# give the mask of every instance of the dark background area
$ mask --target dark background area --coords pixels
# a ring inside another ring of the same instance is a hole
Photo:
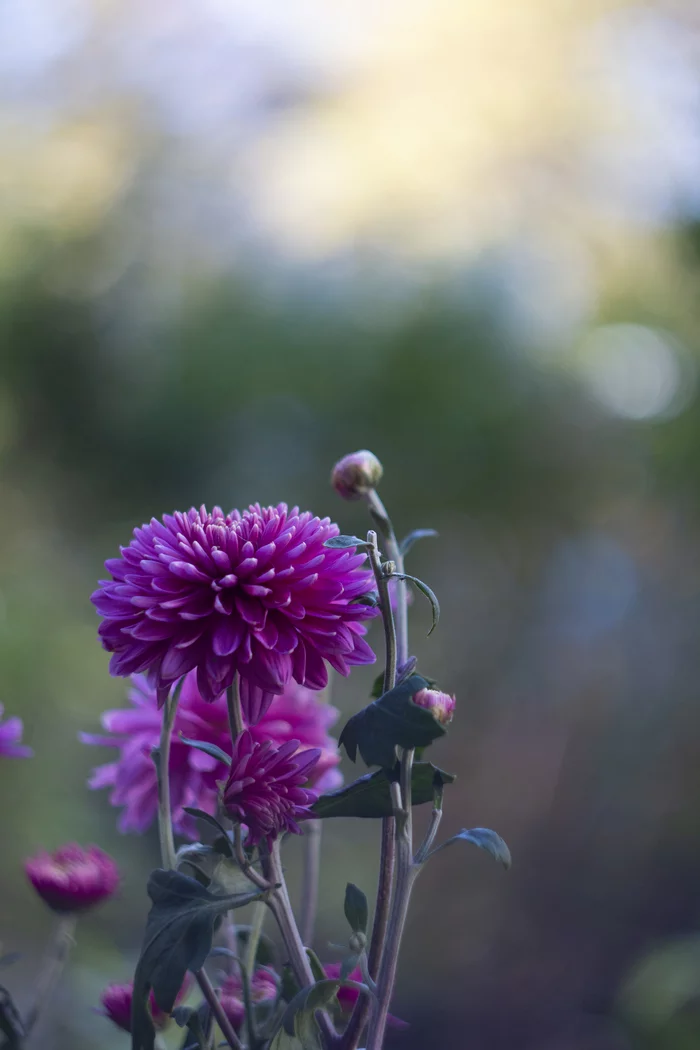
[[[88,793],[85,779],[104,754],[77,743],[78,730],[95,730],[102,710],[124,703],[125,683],[109,678],[89,598],[105,560],[144,519],[203,502],[228,507],[285,500],[333,517],[348,534],[368,528],[361,506],[341,503],[327,482],[334,460],[359,447],[372,448],[386,467],[381,492],[400,532],[434,526],[441,536],[413,548],[409,570],[429,582],[443,605],[439,629],[427,639],[431,611],[418,594],[411,608],[411,643],[423,669],[458,697],[456,722],[430,758],[459,776],[447,794],[444,834],[472,825],[495,827],[509,842],[515,862],[507,876],[476,850],[453,848],[435,858],[417,884],[393,1008],[412,1028],[390,1036],[390,1047],[497,1050],[687,1050],[700,1042],[700,712],[697,686],[700,566],[700,310],[698,19],[692,4],[597,4],[578,14],[543,1],[475,6],[468,19],[445,3],[328,14],[313,3],[283,13],[247,5],[139,6],[11,2],[0,57],[2,163],[0,249],[0,702],[23,719],[33,761],[1,761],[2,831],[0,941],[23,958],[2,977],[23,1004],[52,920],[24,881],[21,862],[27,853],[74,839],[109,849],[125,872],[121,896],[82,923],[72,965],[41,1032],[45,1044],[70,1048],[126,1046],[126,1037],[92,1012],[104,984],[130,977],[147,907],[144,879],[158,860],[156,836],[119,836],[105,793]],[[348,878],[373,891],[379,827],[342,821],[327,825],[318,954],[343,937],[342,889]],[[375,671],[364,667],[333,686],[343,717],[367,701]],[[298,844],[290,846],[291,885],[297,886]]]

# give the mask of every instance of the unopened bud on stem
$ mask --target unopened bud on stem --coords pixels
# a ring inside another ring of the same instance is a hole
[[[435,689],[422,689],[412,697],[414,703],[430,711],[434,718],[443,725],[449,724],[452,720],[456,703],[455,697]]]
[[[345,500],[358,500],[368,495],[377,486],[384,472],[381,463],[373,453],[368,450],[361,450],[343,457],[332,470],[331,481],[334,490]]]

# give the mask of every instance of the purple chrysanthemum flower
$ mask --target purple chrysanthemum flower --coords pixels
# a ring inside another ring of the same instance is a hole
[[[298,750],[299,743],[295,740],[289,741],[278,748],[269,740],[257,743],[249,731],[245,731],[236,740],[228,779],[223,792],[223,805],[231,819],[242,821],[249,829],[248,841],[252,846],[265,838],[270,844],[281,832],[302,833],[297,821],[314,816],[308,807],[318,798],[318,792],[301,786],[307,783],[320,754],[320,749]]]
[[[327,549],[323,543],[339,531],[336,525],[282,504],[262,509],[257,503],[241,514],[236,509],[226,516],[219,507],[174,513],[136,529],[130,545],[121,549],[121,556],[105,563],[114,580],[103,582],[91,598],[103,620],[99,630],[104,647],[112,653],[111,674],[124,676],[147,671],[163,700],[170,686],[195,667],[202,698],[213,702],[233,681],[237,671],[241,677],[241,697],[247,721],[256,722],[272,698],[292,679],[314,690],[324,687],[328,679],[324,659],[345,676],[351,665],[374,662],[374,654],[362,636],[366,631],[361,622],[374,612],[352,601],[372,588],[372,575],[361,567],[366,557],[352,549]]]
[[[84,848],[76,844],[67,844],[51,854],[44,851],[25,861],[25,871],[35,890],[50,908],[58,912],[73,912],[84,911],[113,896],[119,884],[119,872],[116,864],[110,856],[95,846]]]
[[[143,676],[134,676],[129,696],[132,707],[104,712],[101,725],[112,735],[79,734],[84,743],[119,748],[117,761],[96,767],[89,782],[91,789],[112,788],[110,803],[124,808],[119,820],[120,831],[144,832],[156,818],[158,799],[156,771],[150,754],[160,739],[161,714],[158,710],[156,692]],[[170,766],[171,800],[174,826],[179,833],[192,840],[197,837],[196,823],[184,812],[183,806],[198,808],[214,815],[217,809],[218,783],[226,779],[229,769],[224,763],[181,742],[181,736],[214,744],[230,756],[231,746],[226,700],[223,695],[212,703],[205,702],[198,691],[196,671],[186,675],[180,695],[171,745]],[[270,707],[251,731],[255,740],[270,739],[279,746],[292,738],[298,740],[302,749],[320,748],[321,755],[312,772],[311,785],[321,791],[331,790],[343,782],[337,767],[340,761],[336,742],[327,731],[338,718],[338,710],[321,700],[317,693],[291,682],[280,696],[275,696]]]
[[[17,717],[11,717],[6,720],[4,724],[0,724],[0,757],[31,757],[33,753],[32,749],[20,743],[23,730],[22,720]],[[4,712],[4,705],[0,704],[0,721]]]

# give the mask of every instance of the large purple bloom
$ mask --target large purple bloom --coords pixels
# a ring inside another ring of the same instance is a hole
[[[352,601],[372,588],[372,575],[361,567],[366,557],[352,549],[326,549],[323,542],[339,533],[336,525],[285,505],[262,508],[257,503],[241,514],[236,509],[226,516],[220,508],[180,511],[134,530],[134,538],[118,557],[105,563],[114,580],[103,582],[91,598],[103,619],[99,632],[105,648],[113,654],[109,670],[119,676],[148,671],[162,701],[171,685],[195,667],[202,698],[211,702],[233,682],[236,671],[241,675],[244,712],[251,723],[291,679],[314,690],[324,687],[328,679],[324,659],[345,676],[351,665],[374,662],[374,654],[362,636],[366,632],[361,622],[374,611]]]
[[[302,833],[297,822],[314,816],[309,807],[318,797],[317,791],[302,787],[309,779],[320,754],[318,749],[298,751],[298,741],[292,740],[278,748],[268,739],[262,743],[256,742],[249,731],[245,731],[237,739],[234,746],[232,763],[223,795],[224,808],[230,817],[243,823],[248,827],[248,841],[252,846],[265,838],[269,844],[282,832]]]
[[[22,720],[16,717],[11,717],[0,725],[0,756],[7,757],[31,757],[33,753],[32,749],[20,743],[23,730]],[[0,703],[0,721],[4,712],[4,706]]]
[[[144,832],[156,818],[158,794],[156,773],[150,752],[158,745],[162,718],[157,706],[156,693],[143,676],[135,676],[128,696],[133,707],[104,712],[101,723],[109,735],[80,733],[83,742],[120,749],[117,760],[96,768],[88,784],[93,788],[111,787],[110,802],[124,808],[119,820],[119,830]],[[231,745],[225,695],[210,704],[203,700],[197,687],[196,671],[192,671],[186,677],[180,694],[171,747],[170,764],[171,801],[175,829],[184,836],[193,839],[197,836],[196,824],[184,811],[183,807],[199,808],[214,815],[217,809],[218,783],[227,780],[228,768],[224,763],[183,743],[181,736],[214,744],[230,755]],[[255,740],[269,739],[279,745],[296,738],[301,749],[320,748],[320,758],[311,772],[310,785],[321,791],[331,790],[343,782],[337,767],[340,760],[336,742],[327,731],[338,718],[338,710],[323,702],[316,693],[292,682],[276,697],[263,717],[251,730]]]

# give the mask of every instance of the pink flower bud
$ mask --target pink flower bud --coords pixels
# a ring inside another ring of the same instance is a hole
[[[383,468],[376,456],[368,450],[361,450],[344,457],[336,464],[332,472],[331,481],[333,488],[344,500],[357,500],[366,495],[378,485],[383,473]]]
[[[455,697],[434,689],[423,689],[412,697],[414,703],[430,711],[436,720],[443,725],[449,724],[452,720],[456,703]]]
[[[119,873],[116,864],[110,856],[95,846],[84,848],[76,844],[67,844],[51,854],[44,851],[25,861],[25,871],[35,890],[50,908],[58,912],[71,912],[84,911],[114,895],[119,883]]]
[[[110,984],[103,992],[101,998],[101,1009],[98,1011],[108,1018],[118,1027],[127,1032],[131,1032],[131,1015],[133,995],[133,982],[127,982],[122,984]],[[154,1027],[158,1030],[165,1028],[169,1020],[169,1015],[159,1008],[151,991],[149,998],[149,1007]],[[191,984],[190,977],[188,973],[177,996],[176,1003],[184,999],[188,992]]]

